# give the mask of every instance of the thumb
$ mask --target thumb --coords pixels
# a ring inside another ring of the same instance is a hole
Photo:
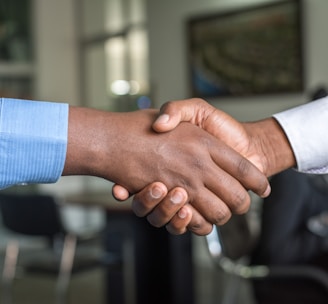
[[[171,116],[168,114],[165,113],[161,114],[161,112],[153,124],[153,129],[158,132],[165,132],[173,130],[181,121],[181,116],[179,115],[177,116],[178,113],[174,114]]]
[[[152,126],[155,131],[160,132],[165,132],[173,130],[181,122],[192,122],[193,118],[194,118],[194,114],[197,109],[196,105],[185,100],[181,100],[179,101],[174,101],[165,103],[160,109],[159,115],[155,121]]]

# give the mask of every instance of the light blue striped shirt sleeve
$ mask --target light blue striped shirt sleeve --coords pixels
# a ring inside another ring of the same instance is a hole
[[[32,183],[55,183],[60,177],[63,170],[66,156],[68,125],[68,104],[64,103],[57,103],[41,101],[34,101],[4,98],[0,98],[0,189],[19,184]]]

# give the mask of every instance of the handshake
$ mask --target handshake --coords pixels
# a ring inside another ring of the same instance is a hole
[[[104,111],[82,107],[75,107],[68,104],[4,98],[0,98],[1,112],[1,122],[0,131],[2,135],[0,166],[0,189],[16,185],[32,183],[54,183],[63,175],[86,175],[100,177],[115,183],[112,190],[114,197],[122,202],[133,195],[132,207],[137,216],[144,217],[155,227],[165,226],[171,234],[182,234],[188,230],[199,235],[205,235],[211,232],[213,225],[222,225],[227,222],[233,213],[237,214],[246,213],[251,203],[248,190],[264,198],[271,193],[268,177],[293,166],[299,172],[318,174],[328,174],[328,96],[309,103],[301,105],[259,121],[242,123],[204,101],[196,98],[165,103],[160,110],[143,110],[125,113]]]
[[[112,191],[115,198],[122,201],[133,195],[132,207],[136,216],[145,217],[155,227],[165,226],[171,234],[182,234],[188,230],[198,235],[205,235],[211,232],[213,225],[224,225],[233,213],[237,214],[246,213],[250,205],[249,189],[263,198],[270,194],[270,187],[267,177],[285,169],[295,166],[296,162],[287,137],[277,121],[272,117],[257,122],[247,123],[240,123],[227,114],[213,107],[203,100],[197,98],[165,103],[160,110],[146,110],[124,113],[112,113],[80,108],[71,107],[69,125],[73,125],[73,119],[85,111],[83,122],[93,126],[84,137],[90,139],[83,144],[93,148],[83,160],[84,164],[89,164],[87,174],[102,177],[115,183]],[[74,146],[79,148],[82,144],[70,139],[78,136],[69,136],[66,162],[63,175],[77,174],[69,165],[69,160],[82,152],[76,152]]]

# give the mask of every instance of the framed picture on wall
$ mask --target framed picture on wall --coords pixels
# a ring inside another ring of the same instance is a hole
[[[287,0],[254,7],[247,7],[246,9],[229,11],[223,13],[192,17],[187,21],[188,61],[191,95],[196,97],[247,96],[281,93],[294,93],[303,91],[304,82],[303,63],[303,37],[301,0]]]

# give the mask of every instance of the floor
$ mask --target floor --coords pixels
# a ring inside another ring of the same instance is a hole
[[[56,303],[55,298],[55,283],[54,279],[48,276],[32,275],[17,278],[14,285],[12,303],[15,304],[45,304]],[[99,270],[94,270],[72,278],[69,291],[67,303],[75,303],[82,304],[91,303],[100,304],[105,303],[104,291],[104,287],[102,283],[104,280],[104,273]]]
[[[29,275],[16,278],[13,291],[13,304],[34,304],[55,303],[54,297],[55,289],[55,283],[54,279],[47,276],[38,276]],[[105,275],[104,271],[98,269],[73,277],[71,281],[68,298],[68,304],[88,304],[102,304],[106,303],[105,298],[105,289],[103,284]],[[198,283],[196,287],[196,300],[195,304],[227,304],[232,302],[223,301],[223,294],[222,290],[226,283],[223,277],[218,273],[213,275],[210,269],[198,269],[197,273],[198,277]],[[235,304],[249,304],[253,303],[247,284],[242,284],[238,291]],[[4,301],[0,303],[6,304]]]
[[[18,256],[18,261],[15,278],[10,288],[4,286],[2,281],[0,293],[1,304],[52,304],[50,303],[59,304],[64,303],[56,300],[56,275],[52,274],[30,273],[25,272],[23,266],[26,261],[37,260],[42,262],[48,260],[49,254],[44,250],[45,246],[44,242],[40,239],[26,238],[20,238],[20,243],[21,249]],[[66,304],[85,304],[90,303],[101,304],[105,303],[105,288],[103,283],[105,282],[105,272],[103,268],[95,267],[80,273],[72,275],[69,286]],[[1,264],[0,270],[2,275],[4,260],[4,246],[0,246],[1,250],[0,258]],[[0,244],[3,245],[8,237],[7,233],[0,229],[0,236],[1,240]],[[92,248],[94,255],[96,248]]]
[[[233,302],[224,300],[224,295],[230,292],[227,286],[229,279],[221,270],[216,268],[207,251],[205,237],[193,237],[195,285],[195,304],[230,304]],[[12,291],[12,302],[4,300],[5,293],[2,287],[0,293],[1,304],[60,304],[55,301],[56,281],[53,277],[45,275],[39,275],[26,274],[18,267],[17,272]],[[79,274],[72,277],[70,284],[67,304],[106,304],[105,270],[99,267]],[[250,287],[247,282],[242,281],[239,286],[231,291],[235,298],[234,304],[255,304]],[[33,255],[34,248],[44,248],[45,244],[41,239],[24,237],[19,239],[22,249],[21,256]],[[1,274],[3,266],[5,246],[12,234],[3,227],[0,220],[0,268]],[[93,250],[97,250],[97,245],[95,245]],[[101,242],[99,242],[99,251]],[[24,257],[20,260],[24,261]],[[228,297],[232,296],[228,294]]]
[[[211,261],[206,258],[206,249],[202,246],[203,238],[195,238],[198,250],[195,251],[195,300],[195,304],[228,304],[233,302],[224,300],[223,292],[230,292],[227,288],[228,278],[219,270],[215,268]],[[25,274],[18,268],[16,279],[15,279],[12,292],[12,302],[4,301],[4,294],[2,289],[0,295],[2,299],[1,304],[52,304],[60,304],[55,301],[55,292],[56,288],[55,279],[46,275],[39,275]],[[72,277],[70,285],[67,304],[106,304],[105,294],[106,292],[104,284],[105,280],[105,269],[97,268],[90,271],[85,272]],[[236,297],[234,304],[254,304],[248,283],[242,281],[238,288],[232,291]],[[3,244],[5,237],[3,234],[1,239]],[[3,250],[1,256],[1,261],[3,261]]]

